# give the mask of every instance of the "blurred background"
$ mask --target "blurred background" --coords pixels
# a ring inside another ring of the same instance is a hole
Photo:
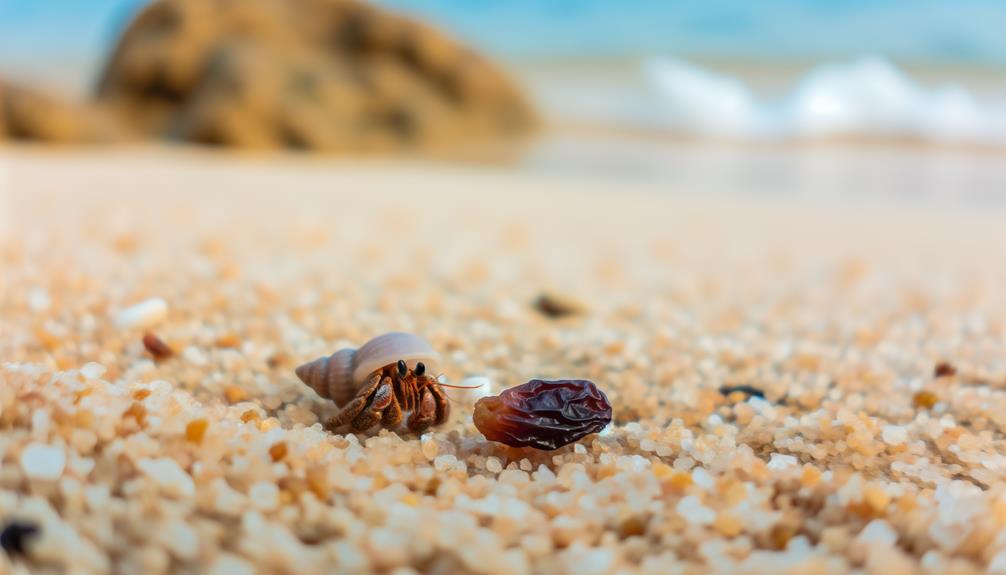
[[[589,172],[597,177],[657,179],[676,189],[696,191],[879,197],[986,205],[1003,201],[1006,179],[1000,166],[1006,142],[1006,6],[997,0],[852,2],[778,0],[750,3],[715,0],[706,2],[529,0],[380,0],[376,5],[416,18],[481,53],[500,67],[534,110],[541,126],[516,157],[519,168],[549,172]],[[124,31],[147,0],[0,0],[0,78],[76,101],[86,101],[98,90],[106,102],[116,99],[100,87],[103,73]],[[181,138],[219,144],[217,132]],[[384,116],[403,122],[400,102]],[[370,142],[347,151],[387,149]],[[438,118],[424,109],[414,115]]]

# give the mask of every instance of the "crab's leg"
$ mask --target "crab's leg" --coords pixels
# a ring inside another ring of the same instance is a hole
[[[352,420],[352,427],[359,431],[365,431],[380,422],[382,413],[388,406],[394,402],[391,378],[385,377],[375,391],[369,403],[363,411]]]
[[[434,423],[437,425],[441,425],[448,419],[450,412],[450,406],[446,394],[438,387],[431,385],[428,388],[435,401],[436,409],[436,415]]]
[[[397,427],[401,422],[403,418],[401,407],[397,398],[393,395],[390,402],[383,412],[381,423],[383,427],[390,429]]]
[[[342,410],[326,422],[326,427],[330,429],[336,429],[352,422],[355,418],[359,416],[367,406],[371,396],[381,382],[382,377],[380,373],[375,373],[360,389],[352,400],[340,409]]]
[[[420,389],[416,408],[408,419],[407,426],[409,430],[415,433],[420,433],[433,424],[437,414],[436,402],[432,393],[428,386]]]

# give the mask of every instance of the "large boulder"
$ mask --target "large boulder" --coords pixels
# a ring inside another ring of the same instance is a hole
[[[364,151],[447,145],[525,134],[534,126],[533,114],[524,97],[500,70],[483,58],[423,24],[355,0],[159,0],[142,10],[125,32],[105,70],[96,94],[100,102],[121,112],[130,125],[151,136],[225,146]]]
[[[9,83],[0,82],[0,139],[57,143],[81,143],[119,140],[124,136],[124,132],[114,116],[92,106],[61,101],[40,92]]]

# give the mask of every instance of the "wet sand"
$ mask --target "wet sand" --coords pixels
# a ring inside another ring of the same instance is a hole
[[[589,171],[458,167],[400,161],[321,161],[163,151],[39,152],[8,149],[0,159],[7,172],[0,300],[0,517],[33,522],[42,529],[21,560],[0,556],[0,571],[159,573],[601,573],[782,572],[962,573],[1006,570],[1006,545],[998,537],[1006,521],[1006,294],[1006,229],[999,209],[801,194],[705,194],[684,182],[591,176]],[[491,390],[453,393],[452,420],[420,437],[393,433],[331,434],[317,423],[336,411],[295,378],[295,365],[392,329],[420,333],[445,355],[441,371],[452,384],[476,375],[490,378]],[[555,452],[514,449],[484,440],[471,423],[471,403],[480,395],[536,378],[591,378],[606,392],[615,410],[609,429]],[[543,317],[530,304],[543,290],[578,298],[588,305],[582,316],[559,320]],[[155,333],[174,353],[156,362],[140,340]],[[755,386],[765,399],[718,391],[733,384]]]

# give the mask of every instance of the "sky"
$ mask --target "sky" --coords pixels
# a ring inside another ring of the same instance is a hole
[[[508,59],[623,57],[666,54],[681,57],[711,57],[755,60],[834,59],[870,54],[910,63],[962,63],[1006,67],[1006,0],[570,0],[377,0],[382,4],[423,16],[491,54]],[[147,0],[0,0],[0,74],[46,83],[86,82],[97,73],[98,65],[129,18]]]
[[[672,52],[681,55],[763,59],[842,58],[866,53],[915,62],[976,62],[1006,65],[1006,1],[997,0],[682,0],[385,0],[380,3],[426,16],[499,53],[525,56],[632,55]]]

